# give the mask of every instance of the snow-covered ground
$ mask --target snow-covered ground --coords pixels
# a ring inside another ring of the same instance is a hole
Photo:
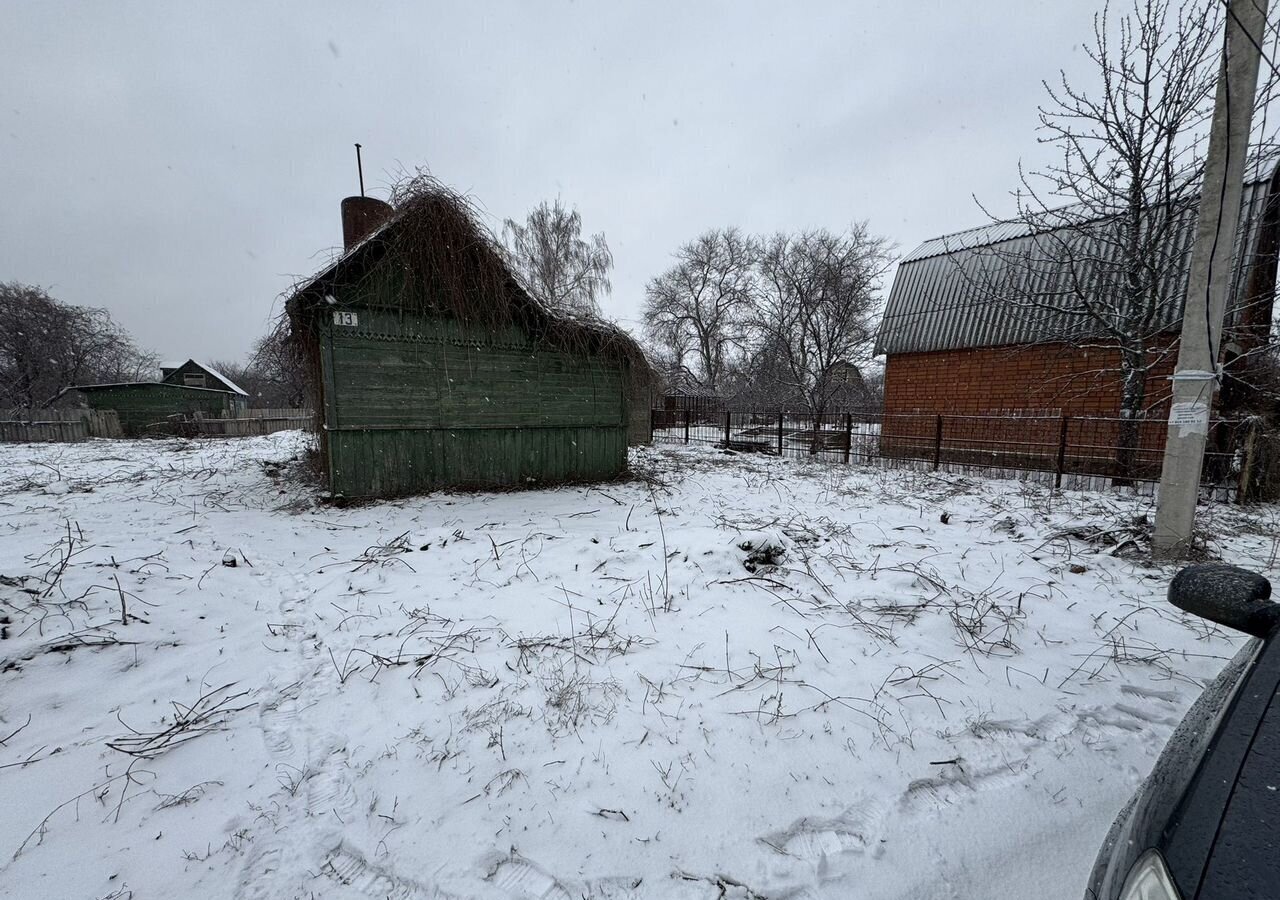
[[[342,509],[317,504],[297,472],[307,438],[289,432],[263,438],[0,446],[0,896],[18,898],[747,898],[1076,898],[1111,818],[1146,772],[1184,710],[1238,641],[1172,610],[1161,599],[1171,571],[1134,561],[1125,542],[1149,502],[1096,493],[1061,496],[1016,482],[852,468],[694,450],[641,450],[632,460],[642,479],[589,487],[425,497]],[[1221,507],[1207,513],[1219,555],[1261,571],[1275,562],[1277,509]]]

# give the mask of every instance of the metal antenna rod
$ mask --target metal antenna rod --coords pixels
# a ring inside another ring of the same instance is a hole
[[[358,171],[359,175],[360,191],[361,197],[365,196],[361,156],[361,143],[355,143]]]

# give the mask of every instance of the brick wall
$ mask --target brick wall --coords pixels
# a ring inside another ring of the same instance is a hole
[[[1121,387],[1119,352],[1104,348],[1078,348],[1060,343],[890,355],[885,362],[885,412],[967,415],[1015,412],[1078,416],[1114,416],[1119,414]],[[1171,376],[1176,360],[1174,352],[1152,355],[1153,367],[1147,378],[1147,408],[1159,408],[1168,402]]]

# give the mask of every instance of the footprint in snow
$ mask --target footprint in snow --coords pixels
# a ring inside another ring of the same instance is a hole
[[[846,808],[839,816],[832,818],[804,817],[793,822],[787,829],[762,836],[759,840],[778,852],[817,864],[820,876],[825,877],[834,860],[844,855],[859,855],[877,847],[886,813],[885,804],[880,800],[868,797]]]
[[[358,799],[347,775],[348,764],[345,752],[339,750],[329,754],[306,781],[306,802],[308,814],[315,816],[332,811],[341,816],[353,808]]]
[[[1176,704],[1180,698],[1179,694],[1175,691],[1161,690],[1133,684],[1121,684],[1121,692],[1130,695],[1144,698],[1160,700],[1166,703]]]
[[[644,880],[632,877],[612,877],[594,880],[588,883],[584,896],[590,900],[641,900],[640,888]]]
[[[1030,764],[1027,758],[998,761],[986,766],[977,765],[964,760],[946,765],[937,774],[910,782],[900,801],[903,809],[914,810],[922,806],[926,809],[952,804],[965,795],[1022,783],[1023,774]]]
[[[260,720],[264,743],[268,751],[277,759],[290,757],[294,750],[294,733],[296,729],[298,715],[296,698],[289,696],[283,696],[272,702],[261,707]]]
[[[1141,708],[1130,704],[1119,703],[1109,707],[1098,706],[1083,708],[1077,714],[1080,721],[1135,734],[1149,732],[1151,724],[1159,724],[1175,728],[1179,721],[1178,717],[1165,710],[1153,710]]]
[[[1066,736],[1071,732],[1077,721],[1071,716],[1059,710],[1033,720],[1025,719],[986,719],[975,722],[969,726],[969,733],[978,738],[987,738],[999,735],[1007,735],[1027,737],[1042,741],[1050,742]]]
[[[1137,707],[1127,704],[1116,704],[1114,708],[1117,712],[1131,717],[1141,722],[1152,724],[1160,724],[1176,728],[1181,718],[1166,711],[1158,711]]]
[[[573,900],[572,896],[558,881],[535,864],[516,855],[512,854],[499,860],[489,871],[487,878],[511,896],[520,900]]]
[[[357,850],[344,842],[340,844],[326,856],[321,872],[338,883],[348,886],[374,900],[450,900],[449,896],[432,887],[398,876],[387,868],[369,861]]]
[[[281,894],[278,883],[280,870],[285,864],[285,855],[281,846],[277,842],[256,847],[251,853],[243,868],[235,894],[235,900],[272,900]]]

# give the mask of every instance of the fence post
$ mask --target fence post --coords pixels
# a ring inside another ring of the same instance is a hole
[[[843,461],[846,465],[850,462],[852,435],[852,413],[846,413],[845,432],[845,441],[843,457]]]
[[[940,466],[940,461],[943,436],[943,418],[940,414],[936,416],[934,444],[934,451],[932,467],[935,472]]]
[[[1243,426],[1247,429],[1243,450],[1243,460],[1237,483],[1236,503],[1241,504],[1247,503],[1250,498],[1257,445],[1258,427],[1258,419],[1250,417]]]
[[[685,410],[684,423],[684,443],[688,445],[690,439],[691,409],[687,408]]]
[[[1061,489],[1065,465],[1069,417],[1062,415],[1060,423],[1060,433],[1055,468],[1055,490]]]
[[[784,419],[785,413],[780,411],[778,415],[777,442],[777,448],[779,457],[783,457],[783,437]]]
[[[650,442],[654,439],[657,423],[657,410],[651,407],[650,411],[649,430]]]
[[[725,415],[724,436],[725,446],[727,450],[730,444],[731,436],[731,412],[726,409]]]

